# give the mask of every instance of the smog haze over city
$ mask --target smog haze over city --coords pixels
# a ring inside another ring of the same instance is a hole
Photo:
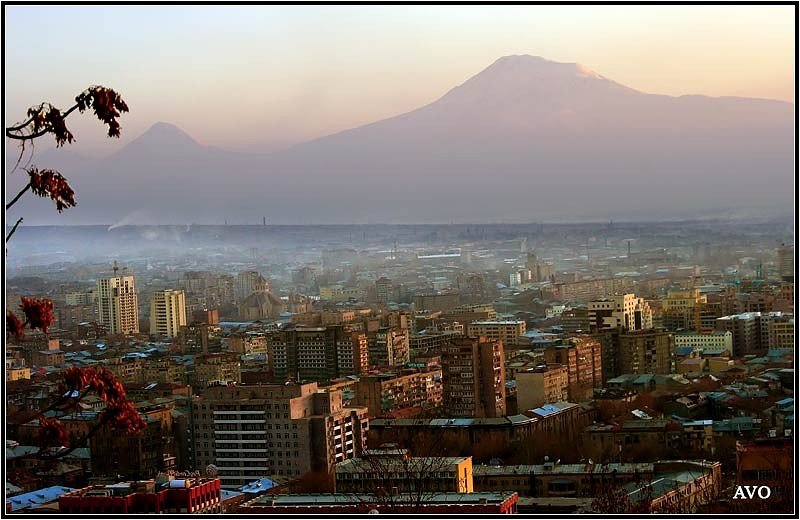
[[[6,397],[6,510],[44,515],[96,513],[335,514],[377,513],[590,514],[792,513],[794,505],[795,269],[796,89],[796,5],[4,5]]]

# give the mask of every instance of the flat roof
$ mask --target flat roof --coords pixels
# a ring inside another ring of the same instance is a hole
[[[244,507],[251,506],[317,506],[338,505],[380,503],[373,494],[362,494],[343,493],[339,494],[302,494],[280,495],[264,495],[244,505]],[[517,492],[483,492],[461,493],[452,492],[448,493],[438,493],[426,495],[425,500],[426,504],[500,504],[515,496]],[[409,494],[398,494],[396,503],[403,504],[404,497],[411,502],[415,495]]]

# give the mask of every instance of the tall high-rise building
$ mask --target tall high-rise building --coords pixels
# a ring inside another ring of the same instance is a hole
[[[394,298],[393,283],[391,279],[385,277],[381,277],[375,282],[376,296],[376,301],[382,303],[387,303],[395,299]]]
[[[368,426],[367,407],[344,407],[341,390],[321,391],[316,383],[302,384],[209,386],[192,403],[192,430],[194,467],[204,468],[213,463],[216,467],[224,488],[235,488],[266,476],[295,479],[310,471],[330,472],[335,464],[359,456],[365,448]]]
[[[234,292],[234,297],[237,304],[242,302],[249,296],[254,293],[263,293],[269,291],[269,284],[265,278],[257,271],[245,271],[239,273],[235,279]]]
[[[180,330],[181,326],[187,325],[186,316],[185,296],[183,290],[174,290],[169,289],[161,291],[156,291],[153,295],[151,300],[150,315],[150,334],[159,335],[171,338],[177,336]]]
[[[138,313],[138,303],[134,280],[134,276],[129,275],[100,279],[97,283],[97,294],[98,316],[99,323],[105,326],[110,334],[135,334],[139,332]]]
[[[653,328],[653,314],[647,301],[630,294],[617,295],[611,298],[606,298],[590,301],[588,305],[590,324],[592,330],[614,329],[620,327],[625,330],[639,330]]]
[[[447,408],[448,414],[454,417],[499,417],[505,415],[505,367],[503,343],[483,337],[479,338],[461,337],[453,337],[449,343],[442,348],[441,356],[444,402]]]
[[[776,265],[779,277],[785,281],[793,281],[794,267],[794,253],[792,245],[781,244],[776,251]]]

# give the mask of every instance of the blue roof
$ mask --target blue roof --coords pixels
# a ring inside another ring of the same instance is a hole
[[[540,407],[533,409],[532,412],[544,417],[560,412],[561,410],[560,408],[554,405],[550,404],[545,404]]]
[[[693,347],[689,346],[686,346],[682,347],[676,347],[675,349],[675,353],[679,355],[688,355],[692,353],[694,349]]]
[[[753,417],[739,417],[720,421],[715,421],[713,424],[713,431],[749,431],[754,429]]]
[[[12,497],[6,500],[6,504],[11,504],[12,511],[16,511],[24,509],[32,508],[55,501],[62,495],[75,491],[75,489],[62,486],[52,486],[47,488],[26,493]]]
[[[794,353],[792,349],[780,348],[772,348],[767,351],[766,355],[769,357],[780,357]]]
[[[782,406],[793,404],[793,398],[789,397],[785,398],[776,402],[777,405]]]
[[[277,486],[275,482],[267,478],[261,478],[237,489],[243,493],[259,493],[264,492],[268,490]]]
[[[221,494],[221,499],[223,502],[227,500],[243,494],[243,493],[237,491],[225,490],[227,489],[222,489],[220,490]]]

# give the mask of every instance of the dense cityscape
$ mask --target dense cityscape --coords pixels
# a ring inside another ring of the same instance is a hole
[[[736,485],[771,486],[770,512],[791,508],[794,352],[792,227],[790,219],[506,225],[334,226],[259,226],[21,228],[9,246],[6,294],[9,310],[23,297],[53,300],[54,326],[6,342],[6,482],[8,511],[88,513],[199,512],[277,513],[447,511],[506,513],[737,511]],[[110,372],[121,384],[145,426],[135,435],[123,435],[99,419],[108,403],[93,393],[55,409],[66,373],[75,368]],[[48,419],[64,425],[64,447],[41,446]],[[53,459],[35,456],[43,448],[55,450]]]
[[[195,514],[316,517],[373,514],[408,516],[759,516],[796,518],[794,274],[797,164],[797,4],[611,5],[578,3],[397,5],[393,4],[35,4],[3,1],[5,413],[4,516],[53,517],[186,516]]]

